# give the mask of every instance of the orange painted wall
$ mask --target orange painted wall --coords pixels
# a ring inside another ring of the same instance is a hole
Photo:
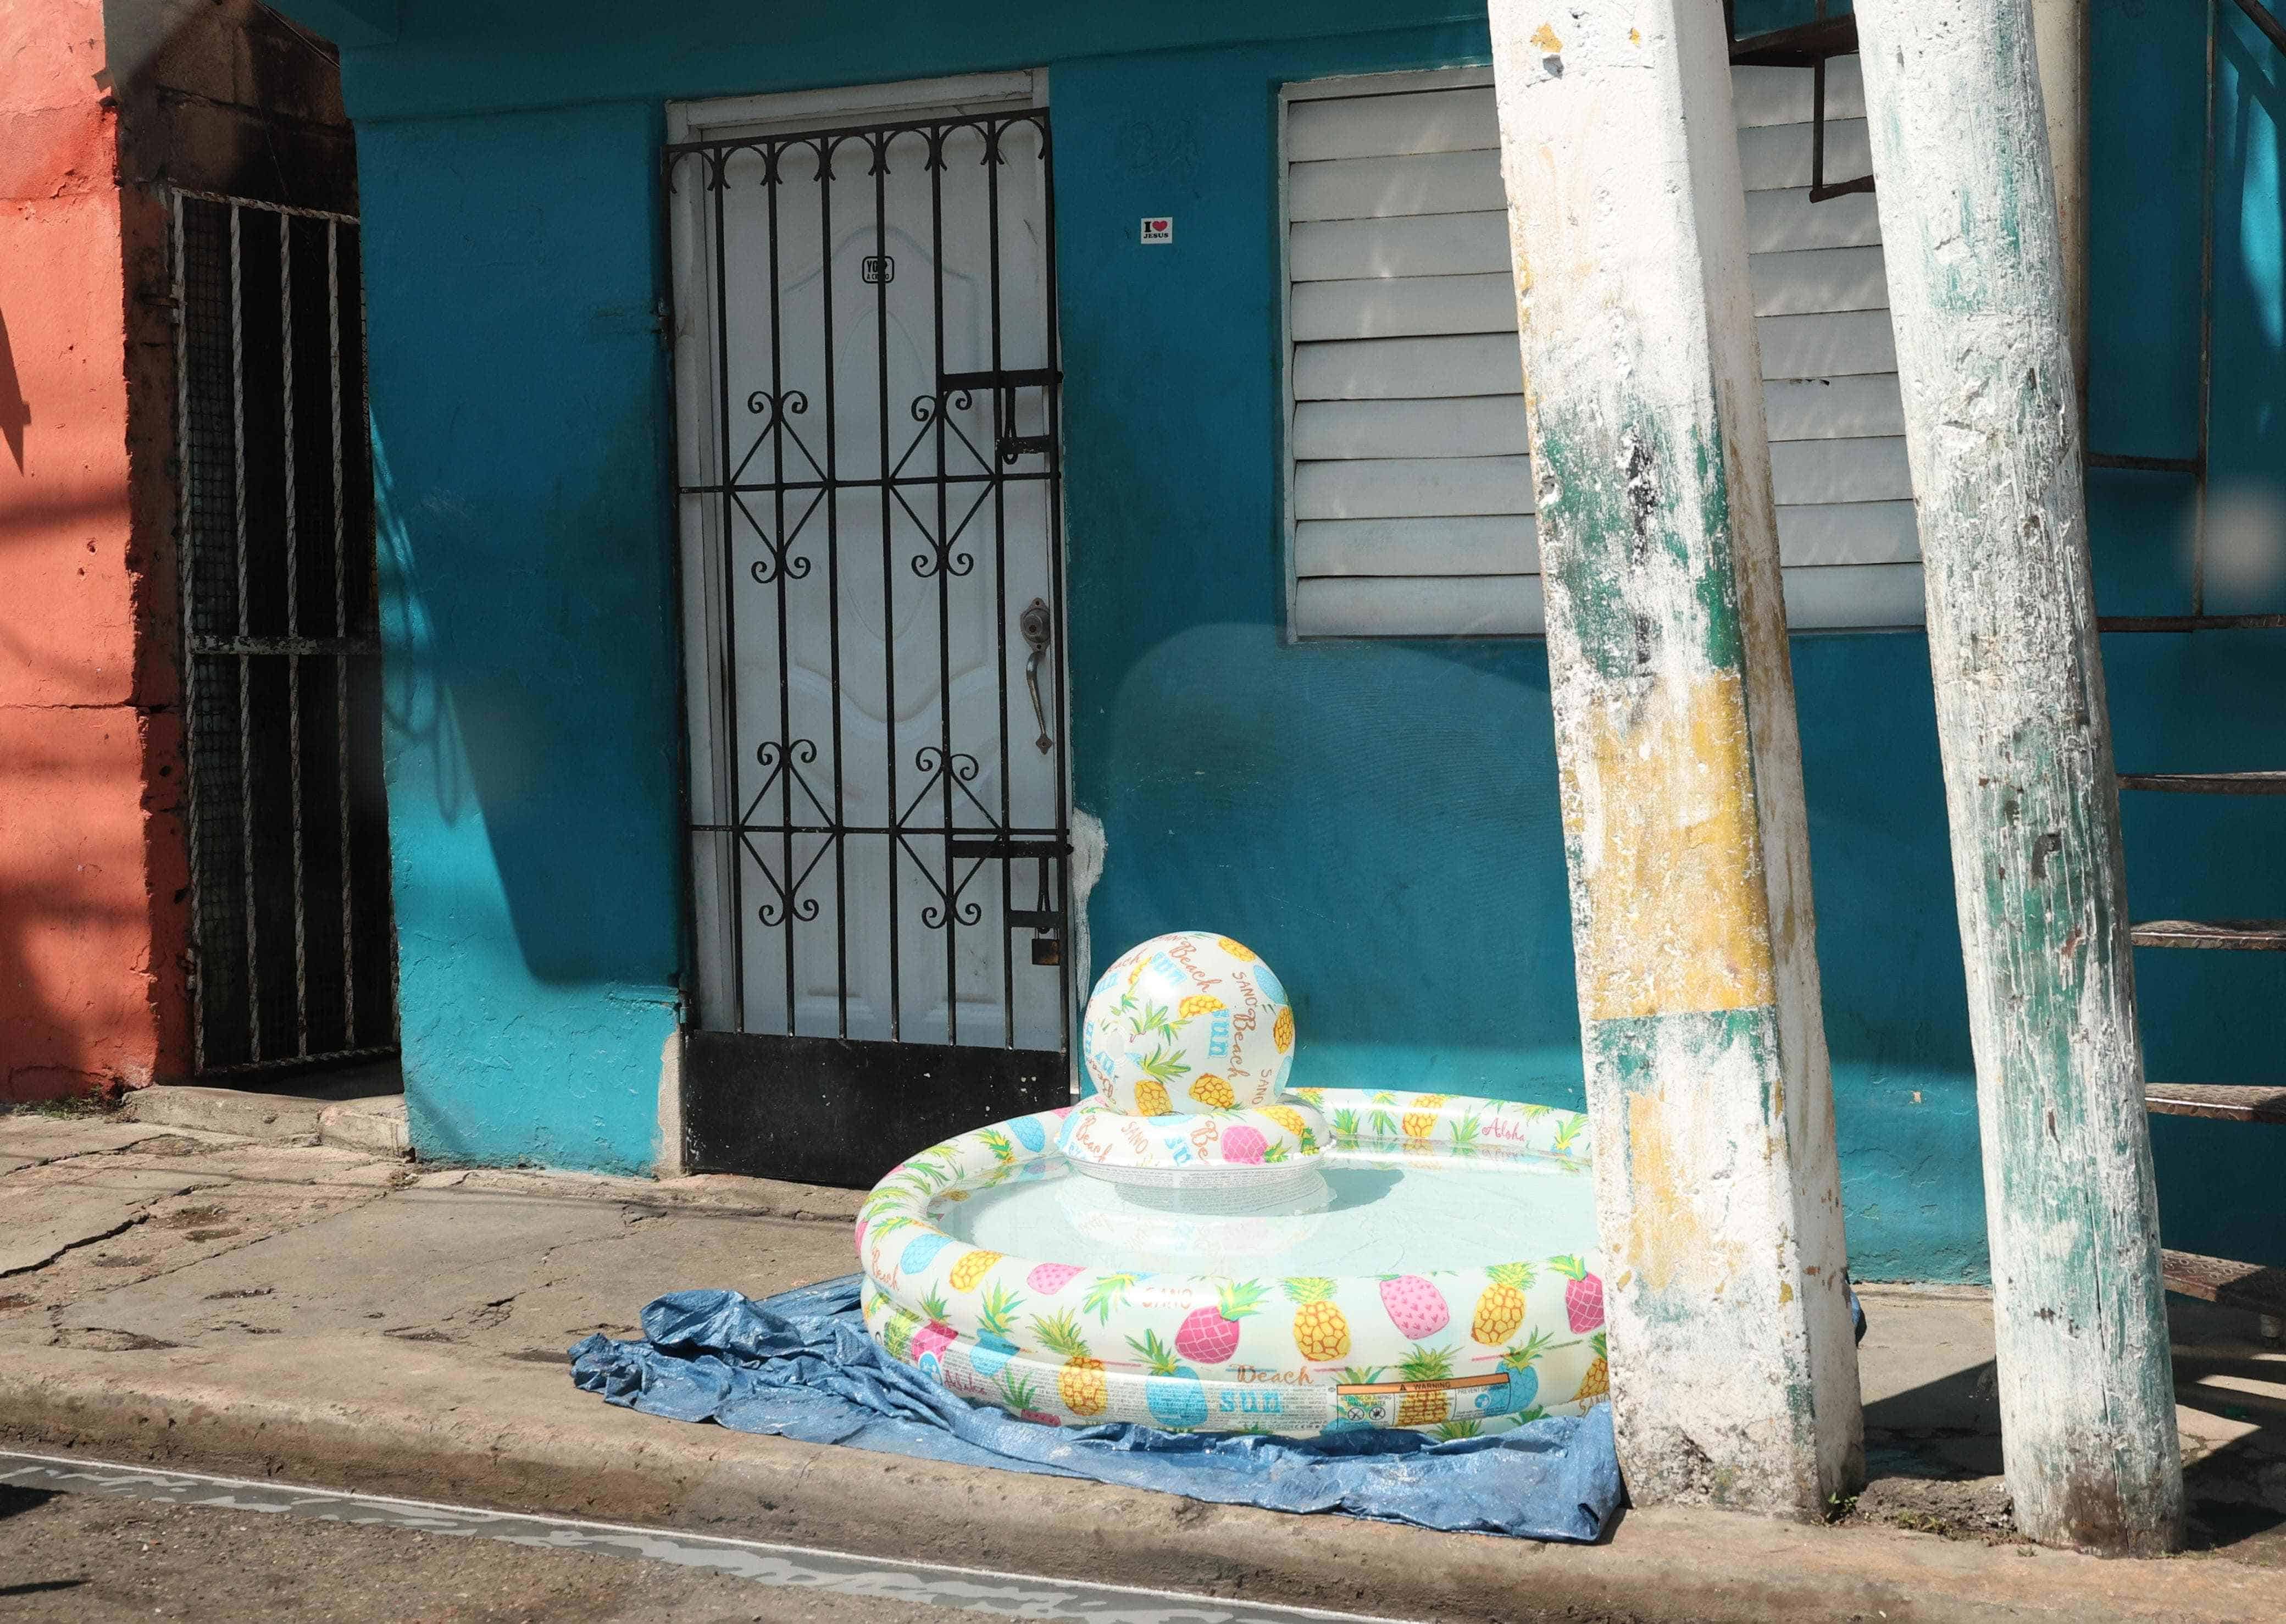
[[[179,906],[184,856],[173,805],[179,778],[171,639],[152,633],[170,606],[151,602],[152,539],[138,550],[130,511],[127,302],[115,150],[100,0],[41,0],[41,4],[0,7],[0,1100],[78,1093],[185,1069]]]

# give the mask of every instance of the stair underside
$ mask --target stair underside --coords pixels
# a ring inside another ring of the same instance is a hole
[[[2211,630],[2286,628],[2286,614],[2260,613],[2257,614],[2119,617],[2101,617],[2097,622],[2100,632],[2158,633],[2177,633]]]
[[[2136,924],[2131,929],[2132,942],[2138,947],[2278,951],[2286,950],[2286,919],[2266,918],[2262,919],[2227,919],[2203,921],[2162,920]]]
[[[2286,795],[2286,770],[2251,770],[2248,771],[2201,773],[2131,773],[2119,775],[2121,789],[2164,792],[2227,795]]]
[[[2286,1315],[2286,1269],[2230,1261],[2164,1249],[2161,1253],[2163,1279],[2167,1290],[2226,1305],[2274,1315]]]
[[[2150,1084],[2146,1088],[2147,1110],[2154,1113],[2234,1121],[2286,1123],[2286,1087],[2168,1084]]]

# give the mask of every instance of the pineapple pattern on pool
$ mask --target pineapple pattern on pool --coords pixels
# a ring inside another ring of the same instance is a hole
[[[1595,1255],[1583,1118],[1544,1108],[1437,1095],[1301,1089],[1295,1095],[1327,1115],[1329,1201],[1320,1212],[1203,1218],[1133,1208],[1097,1181],[1074,1177],[1053,1147],[1068,1111],[1043,1113],[958,1137],[902,1163],[866,1200],[856,1228],[867,1326],[883,1349],[957,1392],[1037,1422],[1069,1425],[1125,1420],[1176,1431],[1248,1431],[1302,1435],[1363,1425],[1404,1426],[1449,1438],[1498,1431],[1544,1415],[1577,1414],[1608,1395],[1600,1263]],[[1351,1256],[1389,1240],[1355,1215],[1378,1208],[1397,1226],[1435,1235],[1432,1265],[1365,1273]],[[1410,1186],[1429,1210],[1391,1200]],[[1054,1250],[1097,1263],[1036,1260]]]

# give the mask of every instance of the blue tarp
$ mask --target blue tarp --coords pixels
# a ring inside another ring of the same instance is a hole
[[[1578,1541],[1594,1541],[1622,1498],[1608,1406],[1578,1417],[1545,1418],[1494,1436],[1438,1442],[1410,1431],[1361,1430],[1304,1439],[1240,1434],[1178,1434],[1128,1423],[1062,1428],[1021,1421],[996,1408],[974,1405],[881,1353],[866,1334],[858,1306],[860,1276],[854,1274],[756,1301],[726,1289],[681,1290],[655,1299],[642,1312],[643,1339],[620,1342],[593,1335],[571,1350],[574,1383],[613,1403],[665,1417],[965,1464],[1080,1478],[1293,1512],[1333,1511],[1435,1528]]]

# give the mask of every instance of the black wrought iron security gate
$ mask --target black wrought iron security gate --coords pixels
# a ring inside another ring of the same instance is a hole
[[[682,1068],[686,1153],[694,1166],[858,1186],[949,1131],[1065,1100],[1071,1016],[1058,393],[1048,114],[1028,104],[896,122],[677,143],[666,153],[675,315],[696,989]]]
[[[195,1069],[207,1076],[390,1054],[398,1040],[388,832],[381,772],[381,700],[358,224],[355,217],[183,191],[171,193],[184,681]]]

